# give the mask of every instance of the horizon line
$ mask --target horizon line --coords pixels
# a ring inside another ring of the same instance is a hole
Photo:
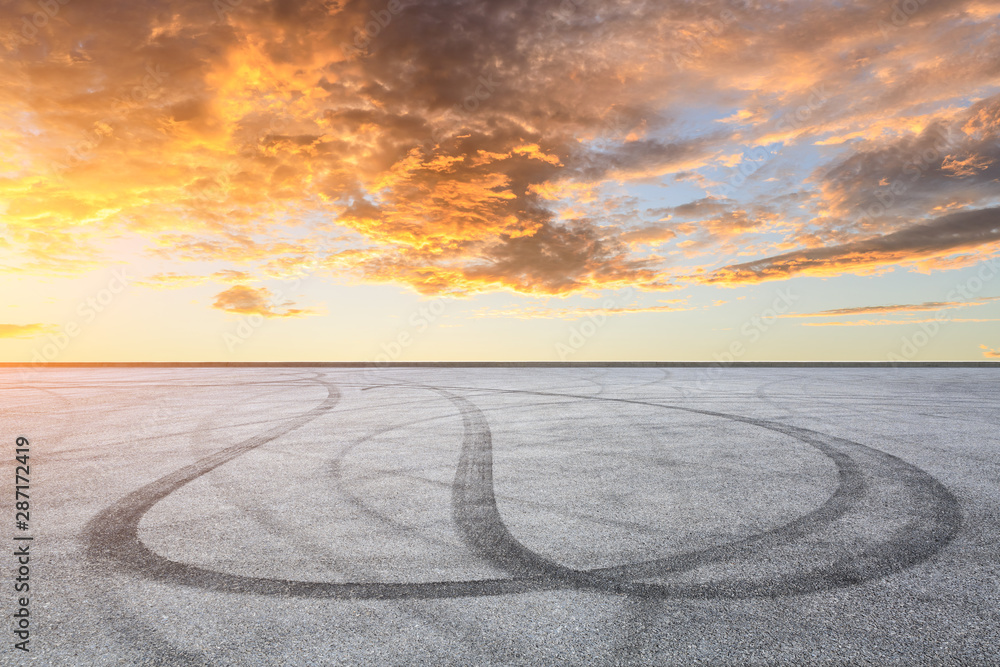
[[[74,362],[0,362],[0,368],[142,367],[207,367],[318,367],[353,368],[490,367],[559,368],[582,367],[1000,367],[1000,361],[969,361],[731,361],[493,361],[410,361],[388,362],[328,361],[300,361],[296,362],[258,361],[222,362],[218,361],[154,362],[102,362],[96,361]]]

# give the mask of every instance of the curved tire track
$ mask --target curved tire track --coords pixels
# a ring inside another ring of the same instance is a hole
[[[463,445],[452,488],[452,514],[465,543],[484,560],[513,574],[510,578],[410,583],[350,583],[314,582],[235,575],[171,561],[149,550],[138,538],[138,521],[156,502],[205,473],[330,411],[340,398],[336,388],[328,384],[329,398],[318,407],[259,436],[219,452],[133,492],[92,520],[87,529],[88,556],[95,561],[110,561],[135,574],[160,581],[215,590],[270,595],[355,599],[439,598],[506,594],[565,588],[587,588],[645,598],[697,597],[749,598],[808,593],[854,585],[911,567],[933,556],[952,539],[962,525],[959,502],[940,482],[924,471],[889,454],[846,440],[778,422],[636,400],[513,390],[485,390],[501,392],[620,402],[683,411],[747,423],[788,435],[816,448],[835,462],[839,478],[838,488],[823,506],[784,525],[748,538],[666,558],[592,570],[567,568],[522,545],[510,532],[499,513],[494,493],[491,433],[485,416],[472,402],[441,387],[401,385],[434,390],[451,401],[461,412],[464,429]],[[907,497],[903,501],[911,515],[905,527],[885,540],[843,556],[831,564],[804,572],[753,580],[736,579],[690,584],[637,583],[636,578],[662,576],[692,569],[724,559],[747,558],[803,537],[855,510],[872,512],[872,489],[902,480]],[[857,458],[866,459],[867,466],[859,465]]]
[[[118,571],[128,572],[147,579],[217,591],[286,596],[355,599],[434,598],[523,592],[538,588],[522,581],[509,579],[418,583],[334,583],[245,576],[216,571],[167,559],[151,550],[143,544],[138,534],[140,520],[154,505],[178,489],[216,468],[301,426],[333,409],[340,399],[339,390],[333,385],[325,383],[329,393],[327,399],[313,410],[284,422],[264,433],[213,454],[163,477],[129,494],[99,514],[87,524],[84,532],[85,552],[89,560],[96,565],[114,565]]]

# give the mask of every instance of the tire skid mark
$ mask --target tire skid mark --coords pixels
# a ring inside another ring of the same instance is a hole
[[[524,576],[538,575],[571,580],[583,573],[562,566],[530,550],[515,539],[502,520],[496,502],[492,472],[493,466],[491,433],[483,413],[467,399],[439,389],[433,389],[453,402],[460,410],[466,435],[452,488],[452,512],[456,525],[467,544],[483,559],[509,572]]]
[[[445,544],[443,540],[420,534],[417,529],[393,520],[389,515],[374,509],[339,483],[342,479],[342,463],[345,456],[357,446],[383,434],[413,426],[448,418],[452,415],[439,415],[433,417],[397,424],[374,431],[350,444],[328,463],[328,468],[332,477],[337,480],[340,492],[346,501],[356,508],[385,525],[432,544]],[[425,484],[445,488],[454,488],[454,483],[443,482],[419,475],[404,469],[397,469],[392,472],[376,472],[361,476],[352,476],[352,481],[363,482],[390,477],[401,477]],[[564,516],[599,522],[609,525],[629,528],[636,531],[660,535],[660,531],[641,524],[625,521],[610,521],[584,512],[562,511]],[[568,401],[553,401],[548,403],[534,402],[529,406],[533,408],[555,405],[569,405]],[[544,506],[529,500],[519,499],[523,504]],[[399,385],[414,388],[423,388],[412,385]],[[370,385],[367,389],[376,389]]]
[[[233,500],[230,504],[233,509],[241,513],[244,518],[254,522],[264,533],[283,540],[291,536],[292,532],[283,522],[276,520],[272,512],[268,512],[257,503],[252,504]],[[197,433],[213,431],[223,431],[233,428],[241,428],[257,424],[274,422],[273,420],[241,421],[235,423],[221,424],[210,428],[198,426]],[[228,490],[224,482],[227,476],[224,471],[206,478],[207,484],[216,489],[223,495]],[[321,547],[298,539],[297,545],[302,554],[314,558],[319,558]],[[273,385],[267,388],[268,393],[254,392],[253,403],[268,401],[273,396],[272,387],[277,390],[273,382],[258,382],[255,386]],[[313,372],[310,377],[301,377],[294,387],[301,388],[309,385],[304,383],[317,380],[320,376]],[[236,402],[246,403],[246,399],[236,399]],[[337,397],[339,403],[340,396],[338,392]],[[270,453],[275,454],[273,447]]]
[[[665,405],[629,399],[518,390],[498,390],[494,392],[546,396],[561,396],[650,406],[733,420],[783,433],[812,446],[831,459],[837,467],[839,482],[836,492],[819,508],[790,522],[755,536],[666,558],[590,570],[575,570],[557,565],[516,542],[498,515],[483,514],[484,524],[495,534],[496,546],[513,567],[524,568],[582,586],[646,598],[745,598],[803,594],[855,585],[912,567],[932,557],[954,538],[962,524],[961,506],[952,493],[930,474],[890,454],[844,439],[778,422],[699,409]],[[830,566],[763,580],[727,580],[703,584],[654,584],[631,581],[639,577],[650,577],[691,570],[718,560],[750,556],[810,534],[820,527],[838,520],[865,499],[870,486],[901,479],[911,498],[907,508],[916,515],[891,537],[852,556],[842,557]],[[877,470],[867,472],[853,459],[852,453],[874,458]],[[491,391],[473,387],[447,387],[454,390]],[[445,387],[426,387],[447,395]],[[491,457],[488,482],[492,485]],[[483,487],[486,476],[481,474]]]
[[[342,498],[354,508],[385,526],[415,539],[419,539],[426,543],[441,546],[452,546],[443,539],[429,535],[414,527],[396,520],[389,515],[374,508],[357,495],[350,491],[343,482],[343,462],[347,455],[357,447],[382,435],[403,429],[452,417],[454,416],[444,414],[399,423],[373,431],[347,445],[332,459],[327,464],[327,471],[337,487]],[[451,488],[453,484],[409,473],[404,470],[397,470],[393,472],[377,472],[362,476],[352,476],[352,482],[367,482],[393,476],[406,478],[417,482],[440,487]]]
[[[329,393],[327,399],[313,410],[284,422],[262,434],[197,461],[133,492],[99,514],[87,524],[84,533],[87,557],[93,563],[116,568],[151,580],[200,588],[214,591],[298,597],[357,599],[436,598],[476,595],[493,595],[524,592],[541,588],[535,583],[513,579],[411,583],[332,583],[245,576],[216,571],[170,560],[152,551],[141,542],[138,533],[139,521],[155,504],[183,486],[227,462],[281,436],[330,411],[339,402],[340,394],[336,386],[323,382]]]
[[[956,498],[931,475],[892,455],[843,439],[782,423],[704,410],[627,399],[519,390],[430,386],[406,383],[377,385],[430,389],[449,399],[462,413],[464,432],[462,448],[452,488],[452,515],[463,540],[480,558],[515,575],[509,578],[409,583],[349,583],[313,582],[234,575],[170,561],[147,549],[138,538],[138,521],[154,504],[188,482],[330,410],[337,401],[335,387],[325,383],[331,395],[321,406],[256,437],[221,451],[146,486],[101,513],[88,525],[89,555],[93,560],[111,560],[135,573],[152,579],[214,590],[271,595],[357,599],[433,598],[508,594],[567,588],[590,589],[650,599],[682,597],[725,598],[771,597],[814,592],[857,584],[914,566],[934,555],[954,537],[961,525],[961,510]],[[840,484],[832,496],[819,508],[784,525],[754,536],[667,558],[583,571],[560,565],[520,543],[507,528],[497,508],[494,486],[491,432],[484,414],[470,401],[447,390],[508,393],[627,403],[683,411],[747,423],[788,435],[818,449],[836,464]],[[663,576],[725,559],[745,557],[805,536],[845,515],[864,501],[870,485],[902,480],[911,497],[906,509],[917,513],[887,541],[867,545],[859,552],[807,572],[751,580],[735,579],[693,584],[664,584],[633,581],[638,577]],[[851,454],[875,458],[876,471],[864,470]]]
[[[141,617],[129,609],[128,599],[103,584],[97,587],[98,595],[102,600],[106,621],[130,655],[130,664],[161,664],[212,665],[212,661],[202,652],[178,646],[165,637],[160,636],[156,628],[143,621]],[[119,571],[113,565],[120,565],[120,561],[88,558],[85,564],[92,576],[104,581]],[[112,549],[121,548],[129,549],[126,542],[105,542],[105,546]],[[85,544],[86,551],[93,551],[96,545],[93,536]],[[107,527],[96,526],[103,535],[99,540],[108,540]],[[88,526],[96,527],[93,520]],[[216,460],[216,465],[222,464]]]
[[[963,523],[960,504],[950,491],[931,475],[895,456],[843,439],[780,423],[702,410],[685,409],[693,412],[728,418],[787,434],[814,447],[834,461],[841,481],[838,488],[823,506],[787,524],[743,540],[673,557],[599,570],[615,577],[653,576],[693,569],[709,562],[752,556],[810,534],[820,527],[834,522],[865,502],[868,491],[881,483],[902,480],[909,497],[906,504],[911,516],[904,527],[885,540],[868,546],[857,553],[840,558],[832,564],[801,573],[755,580],[725,580],[713,583],[680,585],[632,583],[614,586],[615,590],[650,598],[699,597],[748,598],[811,593],[856,585],[907,569],[929,559],[954,538]],[[876,459],[875,469],[862,468],[850,455],[852,449]]]
[[[669,557],[625,565],[602,568],[596,571],[614,577],[647,577],[691,570],[710,562],[749,556],[805,536],[822,526],[837,520],[845,514],[862,498],[868,486],[864,474],[857,463],[848,455],[825,442],[829,437],[816,438],[816,433],[794,427],[779,429],[780,424],[726,415],[730,419],[745,422],[784,433],[813,446],[832,460],[837,469],[838,487],[820,507],[787,523],[743,539]],[[695,410],[697,412],[714,416],[725,416],[719,413]]]
[[[157,629],[147,623],[138,615],[130,610],[128,601],[119,593],[102,585],[97,587],[102,599],[107,621],[126,649],[131,652],[130,659],[133,664],[176,664],[206,666],[213,664],[207,655],[199,651],[182,647],[160,635]],[[95,578],[104,580],[119,571],[112,565],[120,565],[121,561],[112,563],[107,559],[96,559],[90,556],[87,560],[87,567]],[[129,549],[128,540],[119,543],[105,542],[105,547]],[[93,551],[95,544],[93,535],[85,544],[85,553]],[[148,511],[148,507],[141,512],[135,523],[135,539],[137,543],[138,519]],[[213,457],[219,460],[224,452],[217,452]],[[96,519],[88,523],[88,528],[94,527]],[[97,539],[108,540],[107,533]],[[226,461],[215,462],[215,467]],[[184,469],[173,474],[181,473]]]

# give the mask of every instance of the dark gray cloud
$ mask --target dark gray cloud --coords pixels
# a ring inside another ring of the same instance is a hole
[[[832,275],[929,258],[1000,242],[1000,207],[950,214],[929,222],[884,235],[836,246],[800,250],[750,262],[723,267],[704,276],[700,281],[710,283],[739,283],[781,279],[800,274],[817,275]]]
[[[835,212],[852,221],[860,231],[873,231],[893,226],[913,215],[951,204],[972,204],[995,197],[1000,176],[1000,96],[994,96],[975,104],[950,122],[934,122],[917,135],[907,135],[890,142],[857,151],[846,158],[825,168],[820,176],[825,195]]]

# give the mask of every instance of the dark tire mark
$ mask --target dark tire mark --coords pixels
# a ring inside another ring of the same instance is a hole
[[[399,423],[376,430],[348,445],[327,463],[326,467],[329,474],[337,484],[341,497],[353,507],[387,527],[413,537],[417,537],[429,544],[446,544],[444,540],[432,537],[422,533],[418,530],[395,520],[390,515],[375,509],[342,485],[342,466],[344,457],[357,446],[380,435],[405,428],[444,419],[447,415],[439,415],[433,417]],[[363,475],[352,475],[350,479],[354,482],[363,482],[392,477],[406,478],[423,484],[452,489],[453,482],[445,482],[408,472],[404,469],[398,469],[394,472],[374,472]],[[610,520],[605,517],[599,518],[590,513],[564,510],[559,513],[567,517],[592,521],[600,521],[604,524],[639,532],[659,535],[660,531],[643,524],[626,520]],[[547,407],[555,405],[564,406],[568,405],[568,401],[552,401],[548,402],[533,402],[531,408]],[[551,511],[551,507],[528,499],[518,498],[520,503]]]
[[[349,583],[313,582],[234,575],[171,561],[149,550],[138,538],[138,524],[142,516],[157,502],[184,485],[228,461],[282,435],[331,410],[339,397],[336,388],[327,384],[329,395],[322,405],[259,436],[219,452],[137,490],[87,524],[88,554],[93,561],[110,561],[138,575],[161,581],[215,590],[257,594],[348,599],[434,598],[507,594],[564,588],[584,588],[645,598],[698,597],[748,598],[807,593],[854,585],[911,567],[933,556],[952,539],[962,524],[959,503],[934,477],[896,457],[847,440],[777,422],[635,400],[516,390],[496,390],[462,387],[453,389],[599,400],[678,410],[747,423],[791,436],[814,447],[834,461],[839,475],[839,488],[822,507],[787,524],[746,539],[662,559],[592,570],[577,570],[560,565],[519,543],[503,522],[494,495],[491,434],[484,414],[471,402],[440,387],[406,384],[397,386],[431,389],[448,398],[461,411],[464,429],[463,443],[452,491],[452,514],[464,540],[482,559],[515,575],[511,578],[411,583]],[[911,512],[908,523],[889,539],[807,572],[754,580],[734,579],[698,584],[667,584],[636,582],[633,578],[657,576],[688,570],[723,559],[744,558],[808,535],[821,526],[837,520],[859,505],[865,508],[870,488],[901,480],[908,496],[905,509]],[[874,463],[874,471],[864,469],[854,458],[863,457]]]
[[[559,565],[528,549],[512,536],[500,516],[494,492],[491,431],[482,412],[467,399],[439,389],[435,389],[458,407],[462,415],[465,437],[453,485],[452,512],[455,522],[466,543],[483,559],[503,569],[520,576],[545,576],[571,581],[583,573]]]
[[[698,410],[684,409],[691,411],[748,423],[784,433],[813,446],[832,460],[837,469],[838,485],[833,494],[818,508],[790,522],[739,541],[722,544],[665,558],[626,565],[601,568],[597,572],[616,577],[640,578],[690,570],[710,562],[748,556],[810,534],[819,527],[837,520],[854,507],[863,496],[868,486],[864,473],[856,462],[847,454],[830,445],[831,436],[814,437],[821,434],[795,427],[779,428],[777,423]]]
[[[99,514],[87,524],[84,533],[87,557],[93,563],[164,583],[176,584],[216,591],[285,596],[355,599],[433,598],[514,593],[537,590],[540,586],[512,579],[415,583],[331,583],[244,576],[215,571],[170,560],[152,551],[142,543],[138,535],[139,521],[155,504],[183,486],[227,462],[285,434],[332,410],[339,401],[339,389],[324,382],[329,392],[326,400],[311,411],[286,421],[260,435],[201,459],[133,492]]]
[[[630,584],[614,586],[616,590],[648,597],[721,597],[732,598],[765,597],[809,593],[855,585],[907,569],[928,559],[950,542],[961,527],[962,515],[958,500],[936,479],[924,471],[896,457],[851,441],[780,423],[701,410],[684,409],[688,411],[735,420],[786,434],[812,446],[831,459],[837,467],[840,483],[833,495],[819,508],[787,524],[743,540],[669,558],[597,570],[614,577],[639,578],[693,569],[709,562],[751,557],[771,548],[807,536],[818,528],[844,518],[850,511],[854,514],[874,513],[884,509],[870,492],[876,487],[902,481],[903,502],[910,515],[906,526],[885,540],[837,560],[831,565],[800,573],[760,580],[733,580],[691,585]],[[858,458],[865,458],[871,465],[859,466]]]
[[[492,510],[480,510],[478,529],[494,536],[496,553],[504,554],[502,562],[508,569],[533,571],[584,587],[649,598],[690,597],[749,598],[800,594],[851,586],[907,569],[930,558],[952,540],[962,525],[960,502],[933,476],[899,458],[855,442],[787,424],[712,411],[626,399],[515,390],[495,390],[501,393],[572,397],[672,409],[742,422],[786,434],[811,446],[830,458],[837,467],[839,482],[837,490],[821,507],[791,522],[752,537],[662,559],[583,571],[562,567],[526,548],[511,536],[496,509],[492,486],[492,454],[478,453],[471,477],[480,487],[469,501],[482,503],[492,502]],[[858,505],[873,505],[864,509],[875,512],[882,509],[868,493],[872,488],[901,481],[910,518],[905,527],[886,540],[823,567],[803,573],[762,580],[731,580],[702,584],[679,585],[639,583],[630,580],[686,571],[723,559],[745,558],[810,534],[822,526],[837,521]],[[466,415],[470,408],[479,412],[471,403],[452,394],[451,399],[461,408],[466,425],[486,430],[484,435],[473,441],[472,452],[490,447],[488,425]],[[863,469],[854,458],[866,458],[871,464]],[[429,387],[447,396],[444,388]]]

